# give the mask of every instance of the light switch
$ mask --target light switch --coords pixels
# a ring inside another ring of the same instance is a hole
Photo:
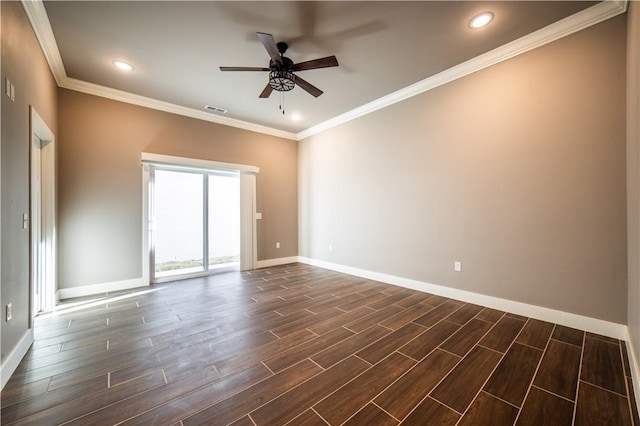
[[[255,219],[262,219],[262,213],[255,213]]]
[[[10,98],[13,102],[15,99],[15,88],[14,86],[8,78],[5,78],[5,92],[6,96]]]

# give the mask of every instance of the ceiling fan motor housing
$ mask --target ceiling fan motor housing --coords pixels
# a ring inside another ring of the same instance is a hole
[[[269,67],[271,71],[282,70],[290,71],[293,69],[294,63],[292,60],[286,57],[282,56],[281,59],[282,63],[279,63],[272,60],[270,60]]]

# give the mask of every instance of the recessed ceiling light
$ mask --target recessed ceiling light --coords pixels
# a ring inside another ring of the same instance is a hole
[[[300,121],[302,117],[301,116],[299,113],[293,113],[291,117],[292,120],[295,121]]]
[[[478,15],[471,19],[469,23],[469,27],[474,28],[472,29],[479,28],[485,26],[491,22],[494,16],[493,13],[489,12],[485,12],[483,13]]]
[[[128,63],[121,61],[117,60],[112,63],[118,68],[125,71],[131,71],[135,68],[133,66]]]

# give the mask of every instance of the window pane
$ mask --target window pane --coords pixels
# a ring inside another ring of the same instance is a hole
[[[209,264],[211,268],[223,266],[239,262],[240,250],[240,181],[238,176],[209,175],[209,215],[208,219],[209,259]]]
[[[203,251],[203,174],[198,174],[170,171],[156,170],[155,175],[154,189],[155,215],[155,266],[156,276],[163,276],[204,271]]]

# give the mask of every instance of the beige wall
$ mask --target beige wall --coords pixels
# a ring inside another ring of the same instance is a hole
[[[29,147],[30,141],[29,106],[33,105],[52,131],[57,133],[57,88],[20,2],[3,2],[1,4],[1,76],[2,80],[1,149],[1,228],[2,232],[1,265],[1,357],[3,362],[26,333],[29,327],[29,231],[22,229],[22,214],[29,212]],[[15,103],[4,95],[4,78],[9,78],[15,86]],[[13,319],[9,322],[4,321],[5,305],[10,302],[13,307]]]
[[[59,93],[60,122],[59,155],[59,288],[68,288],[138,278],[142,276],[141,250],[142,200],[142,181],[141,152],[146,152],[252,165],[260,168],[257,178],[257,211],[262,212],[263,218],[258,224],[258,260],[270,259],[297,255],[297,142],[184,117],[61,89]],[[281,249],[274,248],[277,241],[281,243]]]
[[[625,164],[625,16],[623,15],[469,76],[302,141],[299,148],[300,214],[300,255],[331,262],[541,306],[619,323],[627,322]],[[454,260],[462,261],[462,272],[453,272]]]
[[[636,359],[640,361],[640,202],[640,3],[630,1],[628,14],[627,61],[627,201],[628,223],[628,324]],[[636,397],[640,400],[640,395],[636,391]]]

